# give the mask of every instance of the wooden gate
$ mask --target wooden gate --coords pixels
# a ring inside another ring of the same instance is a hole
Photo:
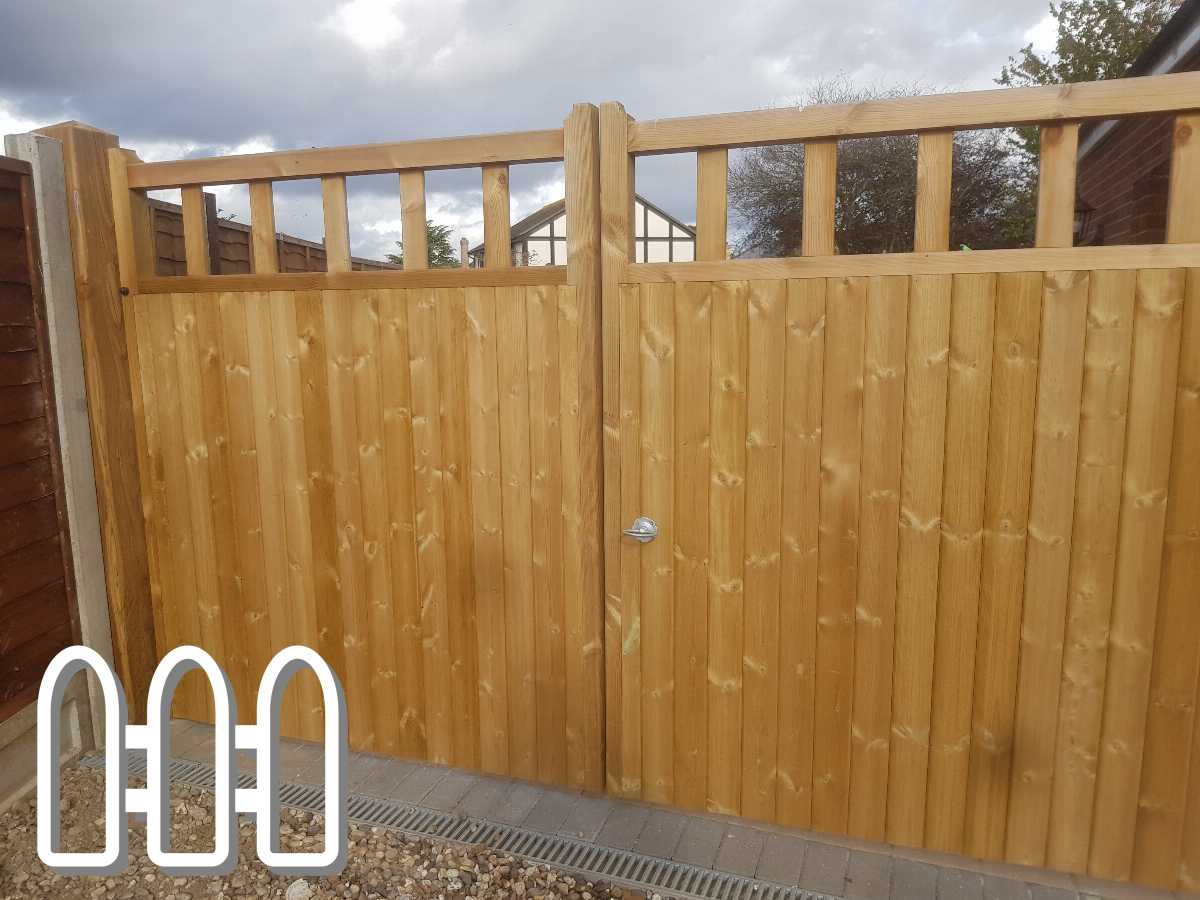
[[[232,676],[243,711],[267,657],[287,643],[307,642],[333,663],[347,688],[353,746],[840,833],[1172,887],[1200,888],[1200,737],[1195,716],[1200,655],[1200,203],[1200,73],[1101,83],[636,123],[616,104],[574,107],[564,130],[146,164],[115,148],[109,159],[158,650],[193,642],[211,650]],[[1176,112],[1168,244],[1073,248],[1075,158],[1081,121]],[[350,272],[344,177],[399,171],[407,258],[424,259],[424,170],[482,165],[487,259],[484,269]],[[1036,248],[950,252],[949,218],[954,130],[1038,125],[1042,128]],[[915,252],[839,257],[834,243],[838,139],[915,133],[919,147]],[[805,142],[803,256],[784,259],[725,259],[728,148]],[[632,263],[635,157],[675,151],[697,152],[697,262]],[[508,164],[565,158],[569,266],[510,268]],[[270,181],[322,178],[328,273],[278,273]],[[249,182],[254,274],[210,276],[202,186]],[[188,275],[154,278],[145,190],[181,187]],[[301,684],[285,714],[289,732],[312,737],[322,710],[312,685]],[[203,719],[209,699],[185,685],[179,710]],[[621,535],[644,515],[659,527],[648,544]]]
[[[607,775],[615,794],[837,833],[1174,887],[1200,878],[1200,776],[1180,788],[1192,761],[1200,634],[1200,254],[1200,115],[1177,117],[1168,245],[1072,248],[1076,147],[1080,120],[1200,107],[1200,79],[1187,77],[639,122],[614,103],[601,111],[606,433]],[[954,129],[1041,124],[1043,130],[1036,249],[949,252],[951,158]],[[837,138],[918,134],[917,252],[868,256],[835,256]],[[727,148],[804,141],[803,257],[772,260],[725,259]],[[697,150],[697,263],[631,263],[634,156]],[[658,537],[646,544],[622,534],[641,515],[657,523]]]
[[[242,718],[253,717],[253,689],[273,652],[295,642],[315,647],[346,686],[352,747],[583,787],[602,786],[600,558],[597,110],[581,104],[559,131],[155,164],[142,164],[120,149],[110,154],[126,320],[159,648],[191,642],[212,652],[232,678]],[[508,164],[565,158],[568,185],[569,265],[515,270],[510,263]],[[424,170],[482,164],[488,259],[483,269],[426,269]],[[345,175],[398,170],[408,272],[350,272]],[[279,274],[270,181],[300,176],[322,178],[328,273]],[[254,275],[209,275],[202,185],[250,182]],[[182,187],[188,275],[155,278],[144,189]],[[286,732],[317,739],[323,710],[314,678],[292,691],[283,716]],[[198,679],[181,687],[178,713],[208,719],[211,701]]]

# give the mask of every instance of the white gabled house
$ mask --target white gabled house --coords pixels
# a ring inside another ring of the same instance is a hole
[[[681,222],[637,194],[635,198],[635,262],[674,262],[693,261],[695,257],[695,228]],[[565,200],[557,200],[543,207],[511,226],[511,242],[514,265],[565,265],[567,260]],[[469,260],[472,267],[483,266],[484,244],[480,243],[469,250]]]

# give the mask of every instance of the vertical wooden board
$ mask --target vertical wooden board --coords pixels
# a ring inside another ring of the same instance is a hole
[[[296,337],[296,352],[299,370],[305,463],[305,483],[310,540],[307,558],[311,564],[314,607],[315,647],[346,686],[349,682],[344,641],[344,624],[338,564],[337,511],[335,492],[327,345],[323,294],[315,290],[296,293],[293,301]]]
[[[243,630],[246,659],[246,676],[252,695],[271,657],[271,639],[262,518],[259,505],[260,481],[255,434],[254,391],[247,332],[246,295],[223,293],[216,300],[221,330],[222,366],[227,413],[235,556],[241,617],[237,624]],[[252,703],[239,710],[239,719],[245,723],[253,723],[257,714]]]
[[[531,475],[531,520],[536,662],[535,683],[537,700],[538,780],[558,785],[566,782],[566,716],[564,622],[562,583],[563,535],[561,509],[562,460],[561,455],[558,308],[557,290],[550,287],[531,287],[526,289]]]
[[[1131,873],[1139,786],[1150,682],[1150,670],[1158,600],[1180,352],[1185,270],[1144,270],[1138,273],[1124,480],[1121,505],[1109,656],[1088,872],[1099,877],[1128,878]]]
[[[748,317],[749,285],[745,282],[716,282],[713,287],[712,322],[709,541],[710,552],[709,611],[708,768],[708,810],[735,814],[741,811],[745,558],[746,414],[748,355]]]
[[[440,419],[443,461],[443,489],[447,578],[447,607],[453,712],[454,764],[462,767],[479,768],[478,704],[478,672],[469,473],[469,431],[467,423],[467,327],[464,289],[439,289],[437,296],[437,321],[441,400]]]
[[[602,276],[599,109],[589,103],[575,104],[564,124],[568,284],[559,288],[564,490],[564,588],[567,629],[567,692],[572,701],[567,710],[567,747],[569,774],[573,785],[594,791],[603,789],[604,767],[604,561],[601,296]]]
[[[506,775],[509,769],[508,741],[508,681],[506,643],[506,615],[499,406],[497,376],[496,290],[489,288],[467,288],[466,299],[469,328],[468,336],[471,456],[471,504],[474,526],[474,563],[478,650],[480,761],[483,771]]]
[[[859,548],[859,493],[861,478],[862,417],[867,283],[866,278],[833,278],[828,281],[825,367],[823,385],[822,481],[819,525],[816,703],[814,738],[812,827],[843,834],[848,826],[853,686],[854,636]]]
[[[728,255],[727,241],[728,201],[728,150],[724,148],[699,150],[696,155],[697,169],[697,206],[695,259],[705,261],[725,260]]]
[[[535,616],[531,561],[532,551],[531,516],[527,315],[524,288],[499,288],[496,292],[498,386],[500,409],[500,440],[505,583],[509,713],[509,774],[531,780],[537,778],[536,673]]]
[[[289,621],[293,642],[317,649],[320,643],[313,555],[313,538],[309,500],[310,469],[306,450],[300,343],[296,320],[296,294],[292,292],[271,292],[269,296],[276,381],[277,410],[273,422],[277,435],[282,478],[289,585]],[[302,735],[311,741],[323,738],[324,703],[318,680],[313,673],[301,670],[294,679]]]
[[[1042,346],[1054,349],[1040,362],[1025,585],[1026,602],[1023,607],[1014,746],[1012,750],[1012,780],[1005,855],[1012,861],[1041,865],[1045,861],[1051,790],[1068,590],[1089,273],[1046,273],[1044,284]]]
[[[910,288],[902,449],[896,615],[888,802],[886,834],[888,841],[917,847],[923,843],[938,595],[938,574],[940,566],[942,492],[950,344],[952,281],[951,276],[913,276]]]
[[[855,626],[849,833],[878,841],[885,839],[891,718],[892,679],[898,564],[901,475],[909,278],[901,276],[871,278],[868,284],[864,365],[862,461],[860,492],[860,538]]]
[[[620,401],[621,397],[619,285],[633,249],[634,161],[628,152],[629,117],[621,105],[611,101],[600,105],[600,204],[602,299],[600,304],[601,326],[603,442],[604,635],[605,751],[605,783],[613,787],[620,778],[623,719],[623,708],[614,700],[621,696],[621,627],[622,605],[620,580],[621,570],[621,456]]]
[[[979,858],[1002,859],[1004,852],[1016,692],[1033,444],[1037,396],[1043,277],[1041,273],[1015,273],[998,275],[992,374],[984,520],[982,568],[964,842],[964,851]]]
[[[784,433],[785,360],[788,287],[786,280],[750,281],[748,297],[746,411],[746,447],[744,616],[742,758],[742,816],[772,822],[777,817],[777,780],[779,735],[782,472]]]
[[[1079,447],[1066,624],[1046,862],[1050,867],[1081,873],[1087,869],[1110,623],[1128,403],[1136,271],[1098,271],[1091,274],[1081,394]]]
[[[941,538],[931,712],[929,761],[925,821],[925,845],[933,849],[959,853],[962,847],[969,751],[983,527],[996,284],[995,275],[972,275],[954,277],[946,415]]]
[[[708,761],[708,602],[709,571],[710,417],[712,285],[704,281],[675,285],[674,490],[672,509],[674,521],[673,559],[676,606],[674,612],[674,804],[692,810],[705,808],[707,795]]]
[[[820,521],[822,416],[827,281],[820,278],[788,281],[784,381],[784,415],[781,532],[780,661],[776,819],[783,825],[808,828],[811,818],[818,584],[818,530]]]
[[[507,163],[486,164],[482,168],[482,181],[485,254],[484,265],[488,268],[508,268],[512,266],[510,217],[509,167]]]
[[[171,422],[158,387],[158,362],[162,355],[155,331],[156,308],[170,305],[167,296],[135,295],[131,299],[133,314],[127,324],[136,330],[137,363],[142,391],[146,457],[140,463],[151,490],[143,499],[149,502],[150,513],[147,523],[147,534],[155,560],[151,585],[152,597],[156,603],[155,618],[157,644],[161,653],[186,642],[184,617],[188,608],[171,599],[178,596],[178,585],[170,519],[170,496],[168,490],[168,463],[165,457],[166,434]],[[185,704],[185,692],[177,692],[173,708],[179,712]]]
[[[186,266],[186,274],[194,276],[210,274],[210,262],[207,215],[204,193],[202,186],[187,186],[181,189],[182,212]]]
[[[351,260],[346,189],[346,177],[342,175],[327,175],[321,177],[322,199],[324,222],[324,240],[327,272],[347,272],[351,270]]]
[[[832,255],[836,250],[835,236],[836,212],[837,164],[837,140],[808,141],[805,145],[802,238],[802,251],[805,256]]]
[[[603,621],[603,586],[601,493],[602,486],[599,331],[599,306],[594,293],[571,286],[558,287],[561,422],[563,551],[563,580],[567,707],[566,722],[568,781],[574,787],[593,791],[602,790],[604,766]],[[591,293],[591,300],[584,304],[580,296]]]
[[[358,475],[362,493],[362,561],[367,603],[367,646],[370,662],[370,686],[376,750],[384,755],[397,755],[401,744],[400,727],[399,675],[394,623],[396,616],[389,551],[390,511],[388,504],[388,475],[385,456],[381,370],[379,291],[355,291],[348,294],[346,314],[350,321],[357,440]]]
[[[358,463],[359,431],[355,393],[355,364],[351,316],[352,293],[327,291],[323,295],[323,304],[330,414],[330,432],[337,543],[337,562],[342,610],[343,636],[348,682],[345,688],[348,701],[349,740],[354,749],[369,750],[375,747],[377,722],[374,715],[372,691],[372,663],[369,646],[371,625],[367,592],[363,540],[362,494]]]
[[[286,543],[286,518],[279,433],[272,425],[278,409],[273,333],[269,296],[264,293],[244,294],[252,398],[255,456],[258,467],[259,508],[266,586],[266,599],[271,638],[269,651],[272,656],[291,641],[288,586],[289,572]],[[281,727],[286,734],[300,734],[297,690],[287,690],[285,694]],[[354,682],[349,679],[345,685],[348,704],[348,716],[353,722],[360,699],[354,696]]]
[[[194,302],[207,300],[208,295],[172,294],[171,299],[175,335],[174,339],[179,391],[177,412],[181,426],[190,514],[185,525],[192,530],[192,547],[195,565],[195,580],[191,583],[198,615],[200,646],[216,659],[224,661],[222,597],[218,574],[218,553],[213,516],[214,497],[210,472],[210,455],[209,436],[205,430],[199,349],[197,344]],[[211,691],[204,682],[205,707],[210,716],[212,711]],[[186,593],[177,602],[192,602]]]
[[[675,291],[673,284],[646,285],[640,305],[641,513],[657,522],[661,537],[635,551],[641,556],[643,731],[643,800],[659,803],[672,803],[674,796],[675,633],[674,556],[675,522],[673,512],[674,477],[675,369]]]
[[[252,271],[256,274],[271,274],[279,271],[278,247],[276,239],[273,193],[272,183],[268,181],[254,181],[249,184],[249,190],[251,225],[251,251]]]
[[[913,250],[917,252],[933,252],[949,250],[954,132],[950,131],[922,132],[918,137],[916,207]]]
[[[449,625],[447,612],[445,534],[442,486],[444,464],[439,424],[441,401],[437,345],[436,292],[432,290],[409,290],[407,294],[407,330],[412,398],[411,422],[414,455],[415,539],[420,605],[427,756],[432,761],[447,765],[453,761],[453,730],[451,712]]]
[[[1177,115],[1174,122],[1172,155],[1167,216],[1167,242],[1172,243],[1194,242],[1200,239],[1200,213],[1194,200],[1195,194],[1200,184],[1200,114],[1194,113]]]
[[[1080,125],[1077,121],[1043,125],[1040,129],[1040,160],[1038,190],[1036,234],[1036,247],[1071,247],[1073,243],[1078,143]]]
[[[399,752],[405,756],[422,758],[427,755],[425,667],[422,622],[423,597],[419,581],[418,550],[416,542],[416,500],[414,430],[414,404],[410,365],[410,349],[407,294],[401,290],[390,290],[379,293],[380,367],[382,390],[383,431],[389,520],[388,545],[396,653],[400,720]]]
[[[640,798],[642,787],[642,725],[641,582],[641,545],[622,538],[616,550],[620,560],[620,589],[619,632],[612,636],[619,640],[620,660],[619,694],[608,701],[618,703],[622,711],[618,753],[619,763],[608,786],[609,791],[623,797]],[[638,285],[621,285],[619,296],[613,299],[619,306],[620,400],[620,514],[622,527],[629,527],[641,513],[640,466],[641,431],[640,424],[641,397],[640,386],[640,291]]]
[[[1139,883],[1172,890],[1177,884],[1187,796],[1180,786],[1198,780],[1189,744],[1195,725],[1195,706],[1200,665],[1200,603],[1196,592],[1200,581],[1200,279],[1196,269],[1188,272],[1182,315],[1180,363],[1176,393],[1173,436],[1165,524],[1161,580],[1146,729],[1132,878]]]
[[[428,269],[428,241],[425,184],[425,172],[419,169],[399,172],[399,185],[402,210],[402,238],[405,258],[404,269]]]
[[[225,365],[219,297],[215,294],[197,295],[193,308],[195,319],[195,340],[198,353],[203,423],[209,461],[211,506],[222,631],[223,666],[233,686],[239,712],[251,710],[255,704],[257,679],[251,681],[248,675],[248,652],[245,637],[245,614],[241,592],[242,574],[238,566],[237,538],[229,422],[225,389]]]

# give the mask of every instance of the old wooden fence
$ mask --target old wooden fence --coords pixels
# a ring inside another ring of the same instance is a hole
[[[1190,889],[1200,887],[1200,733],[1194,729],[1200,628],[1200,73],[1102,83],[639,122],[616,104],[574,107],[563,130],[144,164],[109,141],[113,225],[83,235],[95,254],[114,238],[123,297],[115,324],[128,352],[129,407],[112,402],[102,428],[125,422],[140,464],[112,489],[139,502],[145,519],[114,523],[143,539],[157,650],[197,642],[226,665],[244,710],[265,659],[297,640],[318,648],[345,681],[353,746],[852,835]],[[1076,146],[1081,121],[1178,112],[1167,245],[1072,248]],[[487,265],[463,271],[350,272],[345,176],[398,171],[408,260],[423,258],[425,169],[481,166]],[[953,131],[1018,124],[1042,126],[1037,248],[953,253],[948,246]],[[838,257],[833,242],[838,139],[900,133],[918,134],[917,245],[913,253]],[[759,260],[725,259],[727,149],[788,142],[807,145],[802,257]],[[696,263],[631,263],[634,157],[697,151],[698,241]],[[510,268],[508,165],[565,159],[569,258],[567,267]],[[322,179],[328,273],[278,274],[270,182],[308,176]],[[208,275],[203,185],[250,183],[254,274]],[[144,191],[182,187],[188,274],[155,278]],[[290,732],[313,736],[322,710],[303,683],[285,713]],[[621,539],[635,516],[652,516],[661,533],[648,545]],[[186,686],[179,710],[203,718],[208,697]]]

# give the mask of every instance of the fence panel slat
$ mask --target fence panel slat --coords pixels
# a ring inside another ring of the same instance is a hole
[[[278,257],[272,183],[268,181],[254,181],[249,184],[249,190],[251,225],[251,251],[252,271],[256,274],[271,274],[279,272],[280,262]]]
[[[420,616],[423,649],[427,745],[427,758],[448,765],[453,758],[453,725],[451,719],[451,686],[445,540],[445,517],[442,483],[443,459],[439,416],[441,403],[437,342],[437,299],[435,290],[408,291],[407,310],[409,358],[412,393],[412,437],[415,456],[414,494],[416,498],[415,525],[418,577],[423,610]]]
[[[345,175],[322,176],[321,182],[324,229],[324,241],[326,256],[326,271],[330,273],[351,272],[351,260]]]
[[[1170,243],[1200,242],[1200,204],[1195,203],[1195,197],[1200,188],[1200,113],[1177,115],[1174,124],[1166,239]]]
[[[961,852],[964,828],[976,638],[980,584],[996,284],[995,275],[954,277],[947,394],[941,540],[939,571],[924,844],[948,852]]]
[[[1040,361],[1026,563],[1015,729],[1019,739],[1014,745],[1006,854],[1009,860],[1038,865],[1044,863],[1054,764],[1054,736],[1062,662],[1076,478],[1078,436],[1089,281],[1089,273],[1047,273],[1044,284],[1041,344],[1055,349]]]
[[[867,280],[862,278],[829,280],[826,313],[826,347],[838,349],[825,355],[822,448],[822,471],[818,564],[816,700],[814,739],[812,825],[818,829],[844,833],[848,815],[856,591],[856,569],[858,562],[859,503]]]
[[[483,214],[485,247],[484,256],[484,267],[492,269],[512,267],[510,216],[509,171],[508,165],[494,164],[482,167]]]
[[[497,373],[498,341],[495,288],[468,288],[466,298],[470,327],[468,335],[469,353],[472,501],[472,510],[475,526],[475,571],[479,652],[481,765],[484,771],[505,774],[509,767],[508,684],[506,638],[506,603],[504,567],[499,401]]]
[[[748,303],[748,359],[746,393],[746,530],[745,539],[742,762],[742,816],[771,822],[776,816],[779,729],[781,565],[782,469],[785,356],[786,348],[787,283],[782,281],[751,282]]]
[[[868,286],[864,369],[862,478],[860,492],[860,536],[856,612],[849,829],[855,834],[882,842],[886,832],[886,821],[897,584],[906,343],[910,278],[893,276],[871,279]]]
[[[614,700],[622,708],[619,756],[620,764],[615,782],[610,781],[609,789],[621,796],[638,797],[642,789],[642,738],[644,719],[642,696],[641,611],[641,554],[628,546],[628,541],[618,538],[620,608],[617,626],[610,638],[620,641],[613,651],[619,653],[620,693]],[[620,519],[622,528],[627,527],[641,514],[640,457],[641,436],[640,353],[640,286],[623,286],[615,301],[619,308],[620,397],[619,402],[621,469]]]
[[[1182,316],[1180,364],[1175,402],[1173,441],[1167,499],[1160,593],[1146,729],[1132,877],[1140,883],[1171,890],[1177,886],[1187,792],[1180,789],[1199,778],[1188,746],[1196,723],[1195,705],[1200,663],[1200,606],[1196,594],[1200,579],[1200,351],[1200,282],[1194,271],[1187,273],[1187,286]]]
[[[727,257],[728,151],[723,149],[698,151],[697,156],[697,206],[695,260],[722,260]]]
[[[1040,341],[1043,279],[1041,273],[1004,274],[998,278],[992,376],[982,570],[964,844],[966,853],[988,859],[1003,859],[1008,797],[1023,588]]]
[[[1159,586],[1179,361],[1185,271],[1157,270],[1138,273],[1124,484],[1121,505],[1109,657],[1093,819],[1094,824],[1088,872],[1099,877],[1128,878],[1131,872],[1143,747]]]
[[[824,354],[826,331],[826,279],[789,280],[786,333],[784,444],[781,524],[780,679],[777,819],[792,827],[809,827],[812,816],[813,765],[817,639],[818,553],[822,472],[822,429]]]
[[[564,784],[567,766],[565,732],[566,698],[564,645],[561,639],[564,627],[562,572],[563,540],[561,509],[562,460],[561,455],[559,377],[559,319],[557,290],[550,287],[533,287],[526,292],[529,369],[533,589],[535,624],[538,760],[538,779],[546,783]]]
[[[420,169],[399,172],[399,186],[402,212],[401,229],[405,269],[427,269],[429,264],[428,255],[427,220],[425,186],[425,173]]]
[[[720,282],[714,285],[712,306],[711,419],[710,449],[711,475],[709,515],[710,578],[708,594],[709,612],[709,702],[708,809],[719,812],[736,813],[741,809],[744,621],[745,585],[746,416],[748,348],[748,282]]]
[[[675,362],[674,352],[675,292],[673,285],[646,285],[640,305],[640,331],[641,501],[640,512],[657,522],[662,537],[640,548],[641,568],[643,727],[643,800],[670,804],[674,798],[675,622],[674,563],[675,519],[673,513],[674,476]]]
[[[186,268],[186,274],[190,276],[210,275],[210,258],[208,236],[207,213],[203,189],[197,186],[184,188],[181,192]]]
[[[1042,126],[1040,132],[1040,148],[1041,152],[1038,188],[1037,215],[1035,242],[1037,247],[1071,247],[1073,243],[1075,208],[1076,171],[1079,129],[1078,122]]]
[[[527,320],[524,289],[498,289],[497,293],[498,383],[500,407],[500,425],[507,644],[508,665],[510,773],[531,780],[537,777],[536,687],[533,676],[536,671],[535,618],[532,589],[532,541],[531,524],[528,359]]]
[[[1092,812],[1107,660],[1128,403],[1136,272],[1103,271],[1091,273],[1080,412],[1079,451],[1066,625],[1046,864],[1068,871],[1085,872],[1091,836]]]
[[[835,252],[835,220],[837,177],[837,141],[813,141],[805,144],[804,153],[804,182],[802,240],[802,251],[804,256],[819,256],[830,255]]]
[[[712,285],[706,282],[674,286],[675,322],[675,408],[674,437],[675,483],[672,501],[677,549],[674,553],[675,637],[674,804],[687,809],[705,809],[708,792],[708,650],[709,612],[707,598],[709,587],[710,418]]]
[[[910,291],[902,455],[898,569],[887,827],[888,841],[910,845],[922,844],[925,825],[925,796],[927,780],[941,541],[940,537],[950,343],[952,280],[949,276],[913,276]]]
[[[916,207],[914,250],[918,253],[949,250],[951,216],[951,190],[954,131],[921,132],[918,137]]]

